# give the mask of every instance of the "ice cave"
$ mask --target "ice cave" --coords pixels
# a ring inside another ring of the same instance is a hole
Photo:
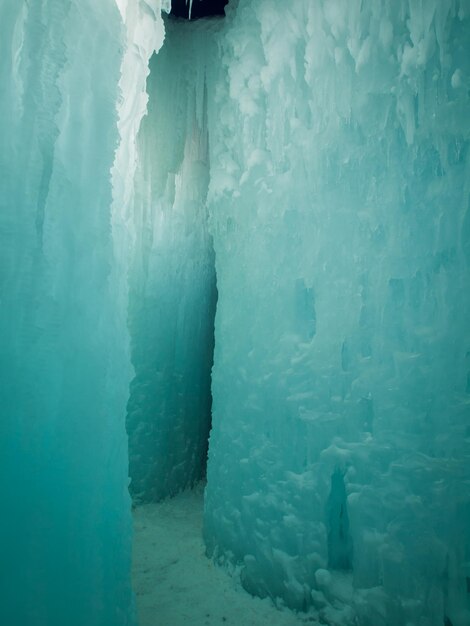
[[[470,626],[470,0],[0,0],[0,617],[1,626],[294,626]]]

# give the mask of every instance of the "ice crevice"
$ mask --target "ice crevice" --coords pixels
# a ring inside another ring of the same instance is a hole
[[[214,343],[214,319],[217,296],[214,249],[208,223],[207,198],[210,171],[208,146],[206,65],[210,50],[204,43],[212,30],[167,19],[165,44],[160,53],[151,59],[147,88],[149,95],[148,112],[138,135],[133,217],[137,236],[131,257],[129,305],[129,324],[135,372],[128,405],[127,428],[129,436],[131,491],[135,502],[157,501],[192,486],[205,476],[212,401],[210,388]]]

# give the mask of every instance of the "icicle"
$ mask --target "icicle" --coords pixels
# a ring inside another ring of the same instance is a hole
[[[191,20],[192,8],[192,6],[193,0],[189,0],[189,20]],[[188,5],[188,0],[186,0],[186,5]]]
[[[171,11],[171,0],[162,0],[161,5],[161,10],[166,13],[169,14]]]

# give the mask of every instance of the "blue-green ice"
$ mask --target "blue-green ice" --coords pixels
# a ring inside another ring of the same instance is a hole
[[[130,575],[132,532],[130,491],[135,503],[160,500],[190,487],[207,474],[203,534],[208,556],[239,578],[247,591],[334,626],[469,626],[470,618],[470,2],[464,0],[229,0],[225,18],[187,21],[170,18],[170,0],[0,0],[0,598],[0,624],[7,626],[134,626],[136,622]]]

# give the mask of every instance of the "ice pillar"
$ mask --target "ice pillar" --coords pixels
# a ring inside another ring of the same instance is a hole
[[[247,589],[256,594],[278,596],[295,609],[314,605],[327,621],[359,619],[361,625],[420,623],[464,625],[469,622],[470,441],[469,437],[470,271],[469,145],[470,17],[467,1],[385,2],[240,0],[230,11],[220,42],[222,57],[209,110],[211,177],[208,199],[214,238],[219,293],[213,377],[213,416],[205,510],[205,535],[209,552],[243,564],[242,578]]]
[[[118,122],[117,101],[140,101],[132,83],[127,91],[117,86],[124,75],[123,54],[130,38],[129,21],[126,29],[114,1],[39,0],[33,3],[7,0],[0,6],[0,239],[1,304],[0,309],[0,407],[1,561],[0,622],[14,626],[123,626],[132,623],[132,598],[130,586],[130,502],[128,494],[127,442],[124,421],[131,369],[128,348],[126,285],[124,231],[125,182],[115,168],[111,185],[111,170],[120,141],[132,144],[132,121],[136,121],[136,111],[129,112],[131,130],[124,137],[123,108]],[[159,3],[132,3],[126,14],[135,16],[134,26],[146,16],[159,20]],[[134,63],[134,77],[146,71],[145,45],[140,47],[141,65]]]

